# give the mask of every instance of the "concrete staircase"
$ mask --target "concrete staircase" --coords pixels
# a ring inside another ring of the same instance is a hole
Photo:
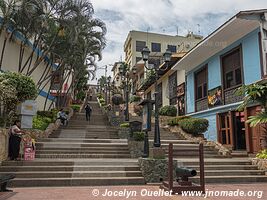
[[[85,113],[76,113],[67,126],[63,127],[56,131],[48,138],[38,140],[36,146],[36,159],[33,161],[4,161],[0,167],[0,174],[9,173],[16,173],[16,178],[10,183],[14,187],[56,186],[86,186],[109,185],[129,185],[144,184],[144,179],[141,173],[136,159],[130,159],[130,155],[128,149],[127,141],[118,139],[117,130],[109,126],[105,117],[102,113],[96,101],[92,101],[91,104],[93,111],[90,123],[85,120]]]
[[[263,182],[267,182],[267,177],[263,170],[259,170],[257,166],[251,164],[251,161],[247,158],[226,158],[214,159],[210,158],[205,160],[205,177],[206,183],[250,183]],[[189,168],[195,169],[199,172],[199,164],[198,160],[194,159],[179,159],[179,161],[182,161],[183,165]],[[199,182],[199,177],[197,176],[191,179],[195,182]]]
[[[243,151],[233,151],[232,158],[226,158],[219,155],[217,150],[215,150],[212,146],[204,145],[205,176],[206,183],[223,183],[221,184],[230,183],[246,183],[267,182],[267,172],[258,169],[257,166],[253,165],[249,159],[247,153]],[[178,161],[178,165],[184,166],[189,168],[196,169],[199,173],[199,157],[198,159],[199,144],[193,142],[185,139],[178,133],[174,133],[167,130],[169,129],[160,128],[161,138],[161,143],[166,152],[166,157],[168,153],[168,144],[173,142],[174,153],[173,151],[174,159]],[[149,134],[150,144],[151,148],[153,144],[154,128],[151,129],[153,130]],[[195,182],[199,182],[199,176],[197,176],[191,179]]]

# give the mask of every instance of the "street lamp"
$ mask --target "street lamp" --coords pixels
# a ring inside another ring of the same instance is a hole
[[[109,90],[108,101],[107,103],[110,104],[110,88],[111,80],[111,76],[107,77],[107,87],[108,85],[107,89]]]
[[[99,69],[104,69],[105,71],[105,78],[107,78],[107,70],[108,66],[114,66],[112,64],[109,64],[105,65],[101,67],[97,67],[97,71]],[[105,93],[105,100],[107,104],[107,91]],[[104,85],[107,90],[106,83],[105,82],[105,85]],[[104,81],[107,82],[107,81],[108,80]]]
[[[119,68],[120,77],[121,77],[123,85],[124,85],[125,97],[125,102],[126,106],[125,111],[125,121],[129,121],[129,79],[130,73],[128,69],[128,65],[124,63],[122,63]],[[133,73],[136,73],[136,68],[134,68]]]
[[[131,72],[129,71],[128,66],[126,63],[121,63],[120,67],[119,68],[119,72],[122,83],[124,88],[125,102],[126,106],[125,111],[125,121],[129,121],[129,82],[130,74],[136,75],[137,69],[134,65],[134,68],[133,66]],[[117,77],[117,82],[119,79],[119,77]]]
[[[155,89],[155,94],[154,92],[155,100],[155,121],[154,140],[154,147],[159,147],[161,146],[160,135],[159,120],[159,116],[158,97],[158,86],[157,82],[158,76],[159,71],[166,71],[168,68],[168,63],[171,59],[171,53],[169,50],[165,50],[167,51],[163,54],[164,62],[165,62],[167,63],[167,67],[163,69],[156,65],[154,65],[154,70],[156,71],[155,76],[156,76],[155,78],[156,80],[154,85]],[[147,70],[153,70],[153,68],[151,69],[149,69],[146,65],[147,60],[148,62],[150,51],[148,47],[145,47],[142,51],[142,58],[145,63],[144,65]]]

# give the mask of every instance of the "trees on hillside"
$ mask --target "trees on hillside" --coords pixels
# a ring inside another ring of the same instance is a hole
[[[92,4],[85,0],[0,0],[0,10],[3,15],[0,26],[0,34],[4,34],[4,41],[0,48],[1,52],[0,57],[0,70],[5,56],[6,43],[18,38],[14,35],[19,35],[19,41],[20,49],[19,57],[13,59],[18,59],[17,71],[28,76],[32,75],[42,62],[47,63],[37,83],[38,90],[43,89],[51,80],[54,75],[60,73],[60,88],[57,89],[59,93],[62,91],[63,83],[72,76],[70,85],[68,91],[70,93],[74,91],[81,79],[88,78],[94,78],[96,67],[95,61],[102,58],[101,53],[106,44],[105,38],[106,30],[105,24],[100,20],[93,17],[94,10]],[[29,56],[25,58],[25,52],[26,48],[30,48],[31,52]],[[54,62],[57,64],[57,69],[51,73],[50,67],[52,67]]]

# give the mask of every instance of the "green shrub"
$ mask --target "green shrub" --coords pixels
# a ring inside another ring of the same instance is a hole
[[[129,128],[130,127],[129,123],[122,123],[121,122],[120,127],[125,128]]]
[[[133,136],[131,137],[135,140],[133,141],[144,141],[144,132],[133,132]]]
[[[159,111],[159,115],[168,116],[176,116],[177,114],[177,109],[176,107],[171,105],[169,105],[161,107]]]
[[[71,108],[75,111],[73,112],[79,112],[80,111],[80,107],[82,106],[73,104],[72,106],[71,104]]]
[[[86,98],[86,94],[82,89],[81,92],[80,90],[76,96],[77,99],[80,100],[84,100],[85,96]]]
[[[137,102],[139,102],[142,98],[142,97],[135,95],[134,95],[130,97],[130,103]]]
[[[100,98],[99,101],[100,104],[105,103],[105,100],[102,98]]]
[[[207,119],[195,118],[188,118],[186,119],[180,120],[178,123],[179,125],[185,132],[193,134],[198,134],[203,133],[207,131],[209,125],[209,121]]]
[[[265,149],[263,150],[256,155],[257,158],[266,159],[267,159],[267,149]]]
[[[45,117],[49,118],[53,121],[55,121],[57,116],[57,112],[59,112],[57,110],[53,111],[52,110],[50,111],[37,111],[37,115],[43,117]]]
[[[98,93],[97,95],[97,99],[98,97],[99,99],[104,97],[103,96],[101,93]]]
[[[174,126],[178,125],[179,121],[186,119],[191,118],[191,116],[178,116],[174,118],[168,120],[168,125],[173,126]]]
[[[33,129],[44,130],[48,127],[49,123],[53,122],[52,121],[50,118],[38,116],[34,116],[33,119]]]

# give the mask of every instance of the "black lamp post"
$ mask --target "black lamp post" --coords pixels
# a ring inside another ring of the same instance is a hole
[[[155,94],[154,92],[155,100],[155,121],[154,140],[154,147],[159,147],[161,146],[160,135],[159,119],[159,115],[158,96],[158,86],[157,82],[158,76],[159,71],[165,71],[168,69],[168,65],[165,69],[158,68],[160,67],[156,65],[154,65],[154,71],[155,69],[156,74],[154,88],[155,86]],[[153,70],[153,69],[149,69],[146,65],[147,62],[149,58],[150,51],[148,47],[145,47],[142,51],[142,58],[145,63],[144,65],[147,70]],[[169,50],[165,50],[167,51],[163,54],[164,62],[168,63],[171,59],[171,53]]]
[[[128,65],[124,63],[122,63],[119,68],[120,75],[124,86],[125,96],[125,102],[126,106],[125,111],[125,121],[129,121],[129,83],[130,73],[128,69]],[[137,70],[134,66],[132,69],[132,74],[135,75]]]
[[[111,76],[107,77],[107,82],[108,96],[108,102],[106,103],[110,104],[110,88],[111,80]]]

